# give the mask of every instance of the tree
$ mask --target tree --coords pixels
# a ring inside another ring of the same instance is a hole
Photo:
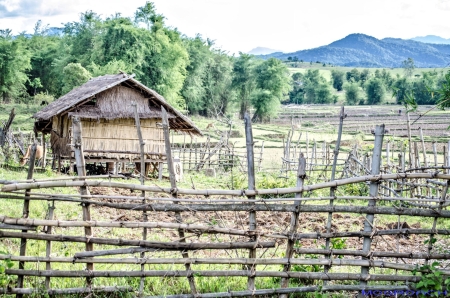
[[[240,108],[239,114],[241,119],[243,119],[246,112],[248,112],[251,105],[251,96],[256,88],[256,84],[253,70],[255,66],[255,60],[254,56],[240,52],[238,57],[235,61],[233,67],[233,76],[232,85],[235,90],[237,95],[236,100],[238,101]]]
[[[346,80],[349,82],[359,82],[360,78],[360,72],[355,68],[350,71],[346,73]]]
[[[399,78],[393,82],[392,86],[393,94],[395,95],[397,104],[402,104],[402,105],[406,102],[408,94],[412,93],[412,84],[408,78],[404,77],[403,78]]]
[[[414,60],[412,58],[408,58],[408,59],[403,61],[402,64],[402,66],[404,70],[405,74],[406,77],[410,78],[412,75],[414,71],[415,67]]]
[[[273,58],[269,58],[269,59],[261,63],[255,68],[256,86],[256,92],[251,96],[253,107],[255,108],[255,112],[252,121],[263,121],[272,116],[277,114],[281,101],[288,93],[291,89],[291,83],[288,69],[280,60]]]
[[[24,84],[28,80],[26,72],[31,67],[30,62],[30,53],[24,46],[25,41],[23,36],[13,39],[11,35],[11,30],[7,29],[8,30],[0,30],[0,92],[3,102],[9,102],[12,98],[17,97],[24,93],[26,89]]]
[[[359,81],[361,85],[362,87],[369,78],[370,76],[370,71],[367,69],[365,69],[361,71],[359,77]]]
[[[369,80],[368,80],[366,84],[367,102],[368,104],[372,105],[381,104],[383,100],[383,98],[385,94],[385,88],[381,79],[373,78]]]
[[[66,49],[63,45],[63,37],[56,35],[48,35],[48,30],[47,26],[43,26],[41,21],[38,21],[35,26],[33,35],[29,38],[26,39],[26,45],[31,54],[30,60],[31,68],[27,73],[28,79],[27,90],[30,95],[35,95],[38,93],[43,91],[55,94],[60,94],[61,86],[61,78],[62,68],[69,63],[61,60],[64,60],[68,58],[59,57],[59,55],[69,57],[68,53],[57,49]],[[61,67],[57,62],[58,58],[62,58],[60,60],[62,64]]]
[[[441,109],[449,108],[450,106],[450,70],[449,72],[448,70],[443,79],[440,83],[439,85],[440,85],[435,91],[438,96],[437,103],[437,107]]]
[[[69,63],[63,70],[63,86],[62,91],[64,94],[69,92],[76,87],[77,87],[83,84],[88,81],[91,77],[90,73],[83,67],[82,67],[80,63]]]
[[[334,88],[338,91],[342,91],[343,87],[344,79],[344,72],[339,70],[332,70],[331,72],[331,76],[333,84],[333,88]]]
[[[357,105],[360,101],[360,93],[359,88],[360,88],[358,83],[346,83],[344,86],[346,102],[349,105]]]
[[[292,103],[298,104],[302,104],[304,100],[304,94],[303,77],[302,73],[298,72],[293,74],[292,75],[292,81],[293,87],[291,91],[289,93],[289,102]]]
[[[332,95],[331,85],[327,82],[325,78],[320,74],[318,69],[313,70],[309,69],[303,76],[303,81],[302,83],[304,87],[305,96],[306,98],[305,103],[315,103],[320,104],[331,103],[334,99]]]

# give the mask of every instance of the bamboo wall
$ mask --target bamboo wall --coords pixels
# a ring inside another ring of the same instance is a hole
[[[108,120],[102,119],[98,121],[86,119],[82,121],[82,134],[86,156],[103,156],[109,158],[116,158],[135,159],[139,158],[140,147],[134,119],[122,119]],[[143,138],[145,143],[145,147],[144,151],[148,158],[165,154],[165,149],[162,132],[162,129],[157,126],[157,119],[141,119],[141,127]],[[103,151],[100,153],[96,153],[92,151]]]

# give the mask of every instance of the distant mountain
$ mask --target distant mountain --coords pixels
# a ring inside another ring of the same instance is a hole
[[[411,40],[417,41],[425,43],[436,44],[450,44],[450,39],[446,39],[439,36],[433,35],[426,35],[428,36],[424,36],[416,37],[412,38]]]
[[[248,52],[248,54],[257,55],[264,55],[271,54],[276,52],[281,53],[279,52],[281,51],[268,48],[262,47],[257,47]]]
[[[307,50],[303,50],[291,53],[273,53],[266,55],[262,55],[259,57],[266,58],[274,57],[285,61],[289,57],[295,57],[306,62],[312,61],[314,62],[319,61],[323,63],[330,63],[335,65],[355,67],[401,67],[402,62],[409,58],[414,59],[416,67],[447,67],[450,63],[450,45],[446,45],[428,44],[416,41],[391,38],[387,38],[380,40],[370,36],[362,34],[351,34],[342,39],[325,46]]]

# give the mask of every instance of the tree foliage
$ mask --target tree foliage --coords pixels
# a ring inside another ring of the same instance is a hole
[[[69,63],[63,70],[63,86],[62,90],[64,94],[69,92],[76,87],[80,86],[86,82],[91,78],[91,74],[79,63]]]
[[[21,93],[25,92],[25,84],[28,79],[26,71],[30,69],[30,53],[24,46],[25,41],[23,36],[13,39],[11,35],[11,30],[0,30],[0,94],[4,102],[8,102],[11,98],[19,96]]]
[[[346,102],[349,105],[355,105],[359,104],[361,99],[360,92],[360,87],[358,83],[346,83],[344,86]]]
[[[381,79],[375,78],[373,78],[368,81],[367,81],[366,85],[367,103],[370,105],[374,105],[381,104],[383,100],[386,91],[383,83]]]
[[[337,91],[341,91],[343,90],[344,78],[344,72],[339,70],[332,70],[331,73],[332,80],[333,84],[333,89],[334,87]]]
[[[281,102],[291,89],[290,78],[288,70],[284,64],[279,59],[271,58],[256,66],[255,70],[256,84],[256,90],[252,96],[252,103],[255,109],[254,115],[252,120],[254,121],[258,120],[262,121],[277,114]]]

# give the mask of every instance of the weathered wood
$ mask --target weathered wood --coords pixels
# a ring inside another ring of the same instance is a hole
[[[248,189],[253,191],[256,187],[255,186],[254,156],[253,147],[254,146],[253,139],[251,120],[250,115],[246,112],[244,116],[245,130],[246,139],[247,161]],[[256,211],[249,211],[249,230],[252,231],[256,230],[257,226],[256,217]],[[255,277],[249,276],[247,284],[247,290],[255,290]],[[256,247],[249,250],[249,258],[256,258]],[[256,266],[253,265],[244,267],[245,270],[255,271]],[[285,150],[285,156],[287,155],[289,143],[289,135],[288,137]],[[256,241],[256,236],[250,236],[250,241],[252,242]],[[254,195],[247,198],[251,201],[255,199]]]
[[[117,238],[108,238],[90,237],[63,235],[32,234],[28,233],[27,234],[15,232],[0,231],[0,236],[6,238],[19,238],[39,240],[63,242],[65,241],[70,242],[86,243],[101,244],[121,246],[136,246],[153,248],[157,249],[180,250],[211,249],[248,249],[256,246],[262,248],[274,247],[276,242],[244,242],[222,243],[194,243],[172,242],[158,242],[154,241],[132,240]]]
[[[288,234],[288,241],[285,256],[290,259],[292,257],[294,250],[295,240],[293,236],[296,232],[298,227],[299,213],[297,208],[300,204],[300,201],[296,201],[292,206],[297,209],[291,215],[290,226]],[[306,176],[306,160],[303,155],[303,153],[300,153],[299,158],[297,176],[297,187],[302,187],[304,180]],[[289,283],[289,278],[281,278],[281,288],[287,288]],[[290,271],[291,263],[286,263],[283,268],[283,271],[286,272]],[[302,198],[302,193],[296,193],[294,198]],[[279,297],[285,298],[287,296],[283,295]]]
[[[395,179],[417,179],[421,178],[430,179],[441,179],[450,180],[450,174],[430,173],[399,173],[361,176],[355,177],[320,183],[312,185],[306,185],[301,188],[294,187],[286,188],[259,189],[253,190],[210,190],[188,189],[176,188],[177,194],[211,196],[215,195],[244,196],[269,195],[278,195],[311,191],[326,188],[342,186],[347,184]],[[151,192],[157,192],[170,194],[175,190],[169,187],[147,186],[143,186],[135,184],[128,184],[110,181],[48,181],[44,182],[17,183],[5,185],[1,188],[1,192],[9,192],[21,190],[42,188],[65,187],[97,186],[100,187],[113,187],[134,190],[143,190]]]
[[[48,220],[52,220],[55,208],[54,201],[52,201],[51,206],[49,203],[48,210]],[[46,257],[49,258],[51,254],[52,242],[47,240],[46,245]],[[50,283],[50,277],[46,277],[45,282],[45,286],[48,291],[51,288]],[[46,226],[45,229],[45,233],[48,234],[52,234],[52,226]],[[51,270],[51,262],[46,262],[46,270]]]
[[[375,136],[372,162],[371,169],[371,175],[377,175],[380,173],[382,150],[383,140],[385,131],[385,127],[383,123],[382,125],[375,127]],[[367,213],[364,223],[364,232],[372,232],[374,223],[374,213]],[[372,181],[369,188],[369,195],[374,198],[378,196],[378,182]],[[366,235],[363,240],[363,251],[369,253],[372,241],[372,237]],[[369,274],[369,267],[363,266],[361,269],[361,274]],[[376,203],[376,200],[369,200],[368,207],[375,207]],[[361,280],[359,285],[367,285],[367,281]]]
[[[339,153],[342,134],[343,128],[343,123],[345,118],[344,106],[342,106],[340,112],[339,120],[340,118],[339,124],[337,140],[335,146],[333,162],[331,174],[330,181],[335,181],[336,167]],[[327,233],[331,233],[332,219],[332,212],[330,212],[329,211],[327,220],[326,229]],[[330,197],[334,197],[335,195],[336,188],[332,187],[331,189],[330,187]],[[328,237],[326,240],[326,248],[327,250],[330,246],[330,240]],[[334,205],[334,199],[329,200],[329,205],[332,206]],[[324,268],[324,272],[328,272],[329,268],[330,267],[326,266]],[[326,282],[324,282],[324,285],[326,285]]]
[[[28,171],[27,180],[31,180],[33,176],[35,164],[37,147],[36,141],[31,147],[31,151]],[[28,218],[30,210],[29,211],[30,201],[28,198],[30,195],[31,190],[25,190],[25,197],[23,207],[23,211],[22,218]],[[20,246],[19,251],[20,256],[26,256],[27,238],[21,238]],[[17,288],[23,288],[24,284],[24,277],[19,274],[17,281]],[[25,262],[19,262],[19,269],[25,269]],[[22,229],[22,233],[27,233],[27,229],[23,230]],[[23,297],[20,293],[17,297]],[[13,115],[13,109],[11,113]]]
[[[115,293],[117,294],[123,292],[130,292],[135,291],[131,287],[109,286],[105,286],[107,287],[77,288],[53,289],[44,290],[44,291],[40,288],[0,288],[0,294],[5,294],[28,295],[41,295],[45,294],[52,295],[58,295],[81,294],[89,294],[96,293],[94,294],[111,293]]]
[[[89,262],[103,264],[145,264],[158,265],[187,264],[185,263],[210,265],[214,264],[241,265],[284,265],[288,264],[295,265],[317,265],[322,266],[326,265],[337,266],[366,266],[376,268],[387,268],[408,271],[426,272],[425,268],[422,270],[415,265],[403,264],[374,260],[365,260],[341,259],[337,258],[329,259],[322,258],[318,259],[284,258],[255,259],[239,258],[191,258],[187,259],[183,258],[134,258],[130,257],[126,258],[93,258],[97,256],[105,256],[100,254],[91,254],[94,252],[82,252],[79,256],[91,256],[87,258],[79,257],[72,258],[54,257],[23,257],[7,255],[0,255],[0,260],[4,260],[8,259],[12,261],[40,262],[61,263],[85,263]],[[151,251],[144,248],[130,248],[128,249],[123,249],[123,254],[136,253],[144,250]],[[450,270],[446,269],[439,269],[444,275],[450,275]]]
[[[166,110],[161,105],[162,120],[162,124],[165,141],[166,152],[168,169],[169,171],[169,177],[171,185],[172,192],[171,193],[172,198],[177,198],[178,194],[176,190],[177,189],[175,173],[172,156],[169,134],[169,125],[168,116]],[[191,275],[187,276],[191,291],[192,295],[196,295],[198,292],[196,288],[194,277]],[[187,244],[186,241],[184,230],[178,228],[178,234],[180,239],[180,243]],[[179,211],[175,211],[175,216],[177,223],[181,224],[183,222],[181,214]],[[182,251],[183,258],[189,258],[188,252]],[[185,268],[189,273],[191,270],[190,264],[185,264]],[[178,204],[178,202],[174,201],[173,204]]]
[[[136,103],[132,101],[132,105],[134,110],[135,123],[138,137],[140,146],[140,155],[141,159],[140,164],[140,181],[141,185],[145,185],[145,179],[148,173],[145,164],[145,158],[144,154],[145,148],[145,143],[143,139],[142,134],[139,115]],[[139,290],[140,297],[143,293],[145,278],[141,276]],[[145,226],[143,229],[143,240],[145,241],[147,238],[147,229]],[[143,198],[142,203],[146,205],[145,195],[145,191],[141,191],[141,197]],[[147,220],[147,211],[143,210],[143,221],[146,222]],[[140,255],[141,259],[145,257],[145,252],[143,251]],[[141,271],[144,271],[144,263],[141,266]]]
[[[72,119],[72,132],[73,136],[72,143],[77,169],[77,173],[81,176],[87,176],[83,149],[82,140],[82,132],[81,121],[77,116]],[[90,221],[91,217],[89,203],[84,202],[82,204],[83,221]],[[79,189],[81,195],[90,195],[88,187],[85,183],[84,178],[79,182],[83,182]],[[93,236],[93,232],[91,227],[85,227],[84,230],[86,239],[88,239]],[[94,249],[93,242],[87,241],[85,246],[87,251],[93,251]],[[86,269],[90,271],[94,271],[94,266],[91,262],[86,264]],[[88,277],[86,279],[86,286],[91,288],[92,284],[92,278]]]
[[[370,256],[375,257],[401,258],[420,259],[431,259],[444,260],[450,258],[450,254],[430,253],[432,254],[424,253],[418,253],[406,252],[402,253],[390,251],[370,251]],[[319,254],[323,255],[332,254],[337,256],[340,255],[345,255],[367,257],[368,255],[367,253],[361,250],[332,249],[327,250],[321,249],[311,249],[297,248],[294,253],[301,254]]]
[[[30,270],[6,269],[6,274],[13,275],[35,276],[68,277],[74,278],[91,277],[103,277],[107,278],[122,277],[138,277],[142,276],[151,277],[188,277],[194,275],[205,277],[230,276],[235,276],[248,277],[252,276],[259,277],[283,277],[298,278],[316,280],[355,280],[378,281],[393,281],[416,282],[420,281],[421,276],[412,275],[370,274],[340,273],[302,272],[259,271],[255,272],[244,270],[204,271],[196,270],[192,271],[170,270],[146,271],[142,272],[138,271],[96,271],[90,272],[83,270],[84,271],[44,270]]]
[[[409,290],[409,286],[367,286],[363,287],[354,285],[333,285],[331,286],[308,286],[292,288],[270,289],[261,289],[253,291],[233,291],[203,294],[199,294],[196,296],[185,294],[158,296],[148,296],[145,298],[207,298],[240,297],[253,297],[257,296],[270,297],[277,295],[283,295],[299,293],[324,292],[343,291],[365,291],[369,294],[369,291],[405,291]]]

